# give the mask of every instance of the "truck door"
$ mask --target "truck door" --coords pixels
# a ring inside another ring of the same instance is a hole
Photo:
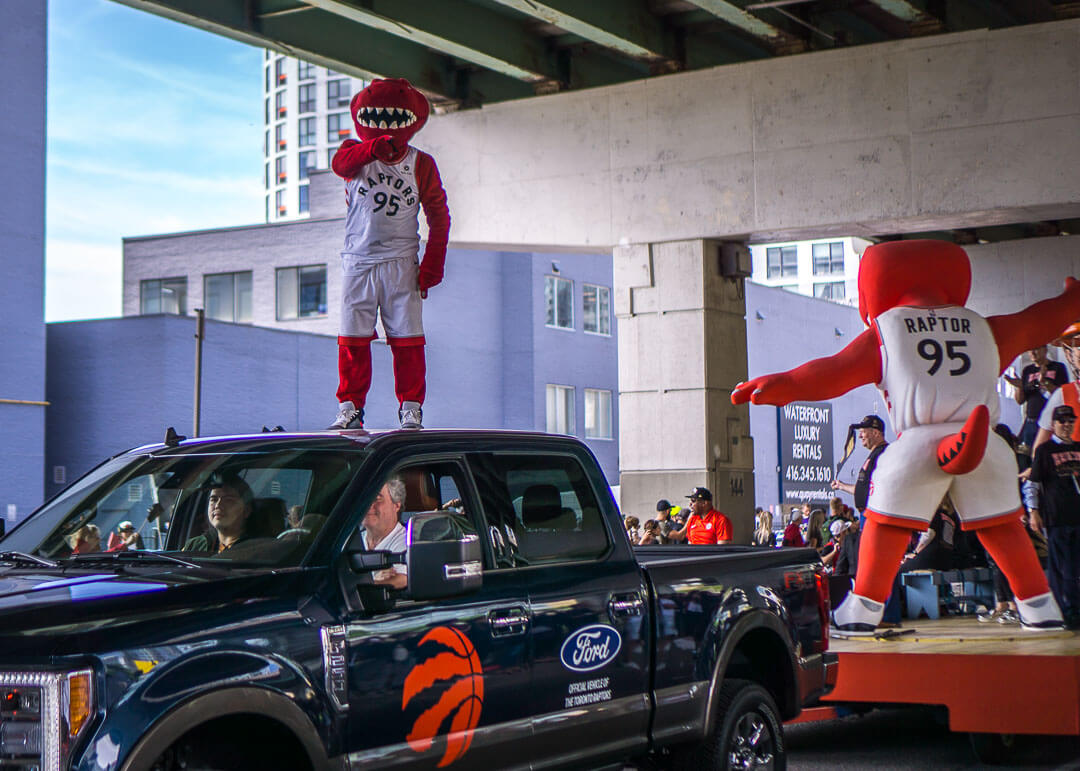
[[[496,570],[490,553],[486,554],[482,588],[473,594],[435,601],[412,601],[404,593],[391,611],[349,619],[343,630],[347,647],[348,699],[345,740],[352,768],[421,768],[454,767],[505,768],[528,767],[528,758],[520,755],[520,746],[531,736],[527,700],[520,698],[529,688],[528,644],[530,623],[527,594],[515,570]],[[405,484],[406,490],[402,521],[419,511],[454,508],[472,518],[480,509],[462,463],[444,458],[423,462],[411,462],[391,473]]]
[[[532,755],[536,766],[624,755],[647,744],[649,661],[647,596],[642,574],[627,544],[615,542],[604,521],[594,484],[578,458],[569,454],[494,453],[468,456],[488,520],[501,519],[509,540],[515,541],[515,563],[525,582],[532,612],[532,674],[529,702],[535,717]]]

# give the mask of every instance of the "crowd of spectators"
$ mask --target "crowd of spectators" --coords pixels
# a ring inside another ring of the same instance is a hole
[[[630,515],[623,518],[629,542],[636,546],[659,545],[683,542],[693,545],[727,544],[733,541],[733,533],[730,518],[713,508],[713,497],[711,491],[704,487],[695,487],[687,497],[689,505],[685,507],[675,506],[667,499],[660,499],[656,505],[656,516],[642,523],[638,517]]]

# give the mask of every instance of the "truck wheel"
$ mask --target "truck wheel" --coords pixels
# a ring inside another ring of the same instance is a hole
[[[1017,736],[1013,734],[983,733],[969,733],[969,739],[974,754],[979,761],[987,765],[1001,765],[1007,763],[1015,756],[1017,743]]]
[[[760,684],[746,680],[732,679],[724,681],[718,695],[717,705],[719,712],[715,732],[697,747],[689,748],[677,757],[677,768],[723,771],[750,769],[769,769],[780,771],[786,770],[786,751],[782,728],[774,698]]]

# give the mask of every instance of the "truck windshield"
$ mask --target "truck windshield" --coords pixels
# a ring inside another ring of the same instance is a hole
[[[93,555],[110,556],[127,550],[167,553],[188,562],[211,561],[219,566],[272,567],[300,564],[366,457],[366,450],[317,449],[256,443],[227,453],[127,454],[106,462],[39,509],[0,542],[0,548],[67,563],[93,562]]]

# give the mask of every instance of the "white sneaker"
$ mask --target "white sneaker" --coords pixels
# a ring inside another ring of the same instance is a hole
[[[420,403],[412,401],[407,401],[402,403],[399,413],[399,419],[401,427],[407,429],[418,429],[422,428],[422,411]]]
[[[339,404],[339,411],[335,419],[328,428],[329,430],[362,429],[364,413],[362,408],[358,410],[351,401],[346,401]]]
[[[835,630],[851,635],[874,635],[878,624],[883,616],[884,604],[850,592],[845,599],[832,613],[832,625]]]
[[[1053,631],[1062,630],[1066,628],[1061,611],[1051,592],[1047,592],[1024,600],[1017,598],[1016,602],[1022,628],[1029,631]]]

